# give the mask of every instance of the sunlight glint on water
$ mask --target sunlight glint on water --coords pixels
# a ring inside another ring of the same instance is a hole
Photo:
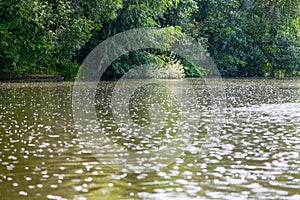
[[[169,166],[158,171],[142,173],[129,173],[113,169],[95,159],[85,147],[77,135],[72,117],[71,92],[72,85],[68,83],[30,83],[25,85],[4,83],[0,84],[0,199],[72,199],[77,198],[96,199],[101,197],[111,199],[180,199],[215,198],[219,199],[254,198],[300,199],[300,161],[299,157],[300,147],[300,81],[250,80],[225,80],[227,101],[226,116],[226,121],[220,133],[220,142],[216,145],[206,154],[200,156],[199,151],[209,128],[211,118],[209,110],[209,99],[207,95],[207,87],[195,80],[191,81],[199,95],[199,123],[198,132],[194,135],[193,144],[181,157],[177,158]],[[102,82],[99,86],[99,101],[97,106],[97,112],[106,112],[106,118],[101,118],[103,125],[108,131],[108,136],[118,144],[133,150],[140,148],[153,148],[159,146],[159,142],[166,142],[172,135],[174,127],[166,130],[167,135],[159,135],[151,141],[147,140],[135,141],[122,137],[116,130],[111,113],[106,111],[109,106],[109,98],[114,82]],[[133,101],[131,113],[136,123],[149,123],[149,117],[142,105],[133,105],[139,103],[138,96]],[[175,117],[169,119],[170,126],[176,117],[176,109],[169,107],[167,111]]]

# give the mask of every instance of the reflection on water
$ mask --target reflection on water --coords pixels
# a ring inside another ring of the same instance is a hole
[[[136,173],[131,173],[111,168],[98,161],[84,146],[77,134],[72,117],[71,93],[72,83],[33,83],[24,85],[18,84],[1,84],[0,95],[0,199],[7,199],[175,199],[212,199],[262,198],[289,199],[300,199],[300,161],[299,157],[300,149],[300,82],[293,80],[288,81],[262,80],[224,80],[226,88],[226,100],[227,108],[224,109],[226,120],[220,132],[220,142],[211,148],[207,154],[200,154],[199,150],[209,129],[212,118],[209,107],[210,101],[206,86],[196,80],[190,80],[198,94],[199,116],[194,116],[199,119],[198,132],[194,134],[193,143],[185,153],[168,166],[157,171]],[[165,128],[163,132],[168,134],[157,133],[153,135],[154,139],[144,142],[121,137],[116,130],[111,111],[107,109],[110,105],[109,97],[115,82],[104,82],[99,85],[98,95],[97,110],[102,117],[106,112],[106,118],[100,118],[108,131],[108,136],[117,142],[135,152],[138,145],[142,148],[152,148],[158,147],[160,142],[167,143],[169,138],[177,134],[176,127],[172,127],[172,120],[176,121],[178,111],[174,103],[166,101],[168,108],[163,108],[169,113],[161,115],[167,118],[169,129]],[[130,112],[134,121],[144,126],[151,123],[151,112],[147,111],[141,102],[147,103],[148,99],[138,96],[133,97]],[[161,97],[157,96],[153,99],[161,102]]]

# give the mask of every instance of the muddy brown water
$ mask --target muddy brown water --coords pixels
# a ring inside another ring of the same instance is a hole
[[[204,154],[200,152],[212,118],[208,111],[209,98],[206,94],[204,83],[195,79],[190,80],[198,94],[199,116],[194,116],[199,119],[197,131],[193,136],[192,143],[183,153],[167,166],[154,171],[131,172],[113,168],[101,162],[88,150],[75,129],[72,114],[72,83],[0,83],[0,199],[300,199],[300,80],[276,80],[224,79],[225,97],[226,106],[223,110],[225,119],[219,131],[219,141]],[[113,115],[108,111],[110,102],[111,92],[116,82],[105,81],[99,84],[99,100],[95,108],[100,114],[107,112],[109,116],[102,122],[102,128],[107,128],[108,137],[119,145],[134,151],[140,140],[126,140],[113,127],[117,125],[113,120]],[[129,109],[135,123],[151,123],[149,115],[141,102],[149,97],[149,91],[132,99]],[[159,138],[154,138],[143,148],[155,148],[168,139],[162,132]],[[178,109],[166,105],[165,110],[178,116]],[[159,99],[164,99],[165,92],[155,92]],[[172,126],[172,119],[169,119],[168,126]]]

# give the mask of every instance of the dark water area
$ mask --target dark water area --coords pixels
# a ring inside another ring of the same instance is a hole
[[[75,128],[72,109],[72,93],[73,83],[62,82],[54,83],[0,83],[0,199],[196,199],[300,199],[300,80],[274,80],[226,79],[208,87],[203,81],[192,79],[188,80],[196,94],[196,115],[192,114],[197,123],[196,132],[192,134],[191,143],[188,148],[166,166],[150,171],[130,171],[113,167],[103,162],[86,147],[86,143]],[[133,95],[128,109],[133,122],[142,126],[151,124],[164,130],[149,136],[147,141],[122,134],[122,129],[119,129],[111,109],[112,92],[117,82],[105,81],[100,83],[95,99],[95,107],[97,112],[99,127],[104,131],[107,138],[131,152],[155,149],[162,145],[172,143],[174,135],[179,134],[179,128],[176,124],[181,115],[172,99],[171,91],[154,86],[148,90],[142,87]],[[224,120],[218,131],[218,139],[205,153],[201,152],[214,118],[211,114],[212,97],[209,93],[210,88],[222,86],[224,90],[222,109]],[[161,112],[149,113],[149,107],[154,102],[161,104]],[[101,155],[108,160],[112,159],[114,155],[108,152]],[[171,82],[181,88],[181,80]]]

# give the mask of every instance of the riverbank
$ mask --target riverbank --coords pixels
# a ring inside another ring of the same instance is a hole
[[[64,81],[64,77],[62,75],[58,75],[40,74],[29,74],[31,75],[21,76],[16,76],[0,75],[0,81],[5,82],[5,81],[22,82],[45,82],[49,81],[53,82]]]

